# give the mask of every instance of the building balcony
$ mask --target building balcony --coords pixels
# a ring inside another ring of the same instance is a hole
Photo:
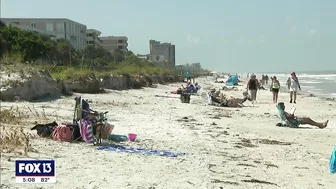
[[[94,37],[90,36],[87,36],[86,39],[92,41],[94,40]]]

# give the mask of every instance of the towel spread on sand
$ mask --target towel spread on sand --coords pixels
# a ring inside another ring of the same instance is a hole
[[[335,146],[330,159],[330,173],[332,174],[336,173],[336,146]]]
[[[97,150],[101,150],[119,152],[134,153],[146,155],[154,155],[170,157],[175,157],[185,155],[185,153],[174,153],[166,151],[153,150],[147,149],[138,148],[128,147],[120,145],[111,145],[109,146],[105,146],[97,148]]]

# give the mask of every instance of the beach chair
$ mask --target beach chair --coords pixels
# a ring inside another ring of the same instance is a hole
[[[300,123],[296,121],[297,122],[291,122],[287,120],[284,110],[283,111],[279,105],[276,105],[278,111],[281,119],[282,120],[284,125],[289,127],[293,127],[297,128],[300,124]]]
[[[89,140],[91,143],[91,139],[87,140],[85,139],[92,138],[88,136],[88,135],[92,135],[92,137],[95,140],[94,143],[99,142],[97,143],[101,143],[103,133],[107,128],[104,127],[113,127],[107,123],[107,119],[106,115],[109,111],[97,113],[98,112],[91,109],[87,100],[82,99],[82,97],[76,97],[75,100],[76,101],[75,106],[73,121],[73,124],[77,124],[79,128],[81,135],[82,138],[88,142]],[[89,126],[86,124],[90,124]]]

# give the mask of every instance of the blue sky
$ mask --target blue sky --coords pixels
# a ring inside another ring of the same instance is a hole
[[[306,71],[317,71],[336,70],[336,0],[210,0],[206,1],[196,0],[101,0],[97,1],[87,0],[2,0],[1,17],[58,17],[67,18],[85,24],[89,28],[93,28],[101,31],[103,35],[123,35],[129,37],[129,49],[136,53],[144,54],[149,52],[149,39],[153,39],[166,42],[170,42],[176,45],[176,58],[177,64],[200,62],[202,66],[213,70],[231,72]]]

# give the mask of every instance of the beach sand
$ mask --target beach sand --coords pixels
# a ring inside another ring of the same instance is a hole
[[[156,88],[147,88],[139,90],[110,91],[106,94],[81,94],[84,98],[92,100],[91,107],[96,110],[101,111],[109,110],[108,121],[116,126],[113,133],[118,134],[137,133],[137,141],[133,143],[126,141],[125,145],[150,149],[187,153],[177,158],[106,151],[100,151],[90,144],[59,142],[48,139],[36,138],[31,140],[33,148],[38,152],[29,152],[28,157],[2,153],[1,158],[1,188],[60,188],[77,189],[102,188],[125,189],[196,188],[288,188],[292,189],[297,188],[303,189],[308,188],[336,188],[336,176],[329,174],[329,159],[336,141],[336,101],[324,101],[314,97],[307,97],[299,96],[295,106],[297,115],[309,116],[318,121],[330,120],[328,127],[324,129],[320,129],[309,126],[303,126],[298,129],[278,127],[275,124],[281,122],[269,91],[258,91],[257,103],[253,106],[250,102],[245,102],[248,107],[240,108],[224,108],[207,105],[205,97],[206,88],[223,86],[212,82],[214,78],[197,78],[198,83],[203,87],[199,96],[191,96],[191,104],[181,104],[178,95],[168,94],[181,84],[160,85]],[[15,184],[15,159],[52,159],[56,161],[57,184]],[[64,97],[56,101],[35,103],[21,102],[12,103],[6,102],[1,103],[2,108],[17,106],[22,110],[26,110],[34,105],[35,109],[46,114],[49,120],[59,122],[72,120],[74,105],[73,97]],[[284,101],[289,109],[295,104],[288,104],[288,94],[280,93],[279,101]],[[242,91],[232,91],[224,92],[229,95],[241,97],[244,86],[238,86]],[[171,98],[157,97],[153,95],[163,95]],[[34,125],[26,125],[27,129]],[[36,118],[38,122],[44,122]]]

